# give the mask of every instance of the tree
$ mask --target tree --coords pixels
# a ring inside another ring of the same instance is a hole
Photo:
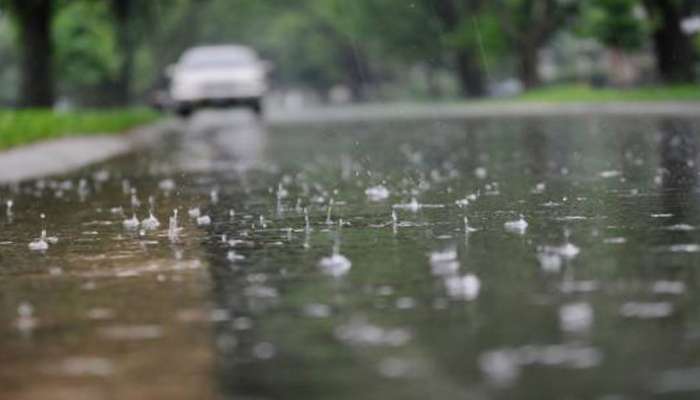
[[[661,80],[668,83],[691,82],[695,80],[694,62],[695,58],[693,45],[690,37],[681,29],[681,21],[690,14],[692,2],[677,0],[643,0],[643,4],[651,21],[652,27],[652,38],[654,45],[655,55],[658,72]]]
[[[115,82],[114,93],[115,102],[120,105],[124,105],[128,104],[130,99],[131,77],[133,72],[134,52],[133,33],[129,21],[133,18],[132,13],[134,2],[131,0],[110,0],[110,7],[113,15],[118,47],[121,57],[119,72]]]
[[[56,88],[60,95],[77,105],[90,106],[110,106],[115,104],[113,97],[115,92],[113,83],[118,75],[120,59],[116,37],[112,24],[110,11],[106,2],[90,1],[74,1],[62,5],[56,12],[53,23],[53,34],[55,45],[54,69],[57,76],[61,76]]]
[[[18,98],[18,105],[22,107],[51,107],[54,102],[53,57],[53,48],[51,24],[54,11],[54,4],[52,0],[6,0],[5,4],[17,23],[19,34],[21,58],[20,65],[20,82]]]
[[[442,24],[444,32],[452,37],[452,44],[456,74],[459,78],[463,97],[476,97],[483,96],[486,92],[485,81],[479,57],[478,44],[474,45],[473,40],[469,40],[473,31],[473,20],[482,7],[482,0],[427,0],[434,8],[435,13]]]
[[[648,35],[648,27],[644,20],[639,14],[639,0],[594,0],[587,3],[581,11],[580,32],[585,36],[593,37],[603,44],[614,49],[623,50],[636,50],[643,46]]]
[[[513,44],[518,61],[518,75],[521,82],[526,89],[538,86],[542,82],[538,73],[539,51],[575,14],[578,7],[577,2],[573,1],[541,0],[506,0],[495,2],[496,11],[501,17],[503,30]]]

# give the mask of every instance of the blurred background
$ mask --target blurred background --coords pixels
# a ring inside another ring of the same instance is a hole
[[[271,63],[269,104],[290,109],[315,104],[379,101],[452,99],[516,95],[543,87],[558,87],[557,96],[581,96],[591,88],[624,88],[675,85],[675,96],[696,97],[696,53],[700,43],[700,2],[687,0],[417,0],[75,0],[0,0],[0,105],[7,107],[115,107],[152,102],[156,92],[167,87],[166,69],[189,47],[204,44],[239,43],[252,47]]]

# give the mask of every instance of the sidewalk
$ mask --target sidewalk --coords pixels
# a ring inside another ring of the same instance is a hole
[[[0,183],[11,183],[44,176],[65,173],[93,163],[124,154],[137,148],[148,145],[160,139],[165,134],[175,128],[174,120],[166,120],[152,125],[136,128],[124,135],[95,135],[67,137],[58,139],[35,143],[10,149],[0,153]]]

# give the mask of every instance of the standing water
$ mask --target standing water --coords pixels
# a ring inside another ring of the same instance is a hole
[[[13,199],[0,220],[0,352],[4,357],[0,373],[0,398],[122,398],[453,399],[579,399],[695,398],[700,395],[698,349],[697,281],[695,271],[700,255],[697,122],[693,120],[612,117],[370,122],[263,127],[233,114],[205,112],[196,115],[161,145],[70,174],[0,188],[0,199]],[[50,216],[50,234],[62,238],[54,244],[43,219],[38,227],[38,209]],[[166,218],[162,210],[173,210],[167,227],[146,221]],[[141,207],[135,188],[142,199],[150,198],[148,214]],[[34,242],[47,244],[41,252],[27,247]]]

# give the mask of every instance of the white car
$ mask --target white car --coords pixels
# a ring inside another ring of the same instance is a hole
[[[239,105],[248,106],[259,116],[262,112],[262,99],[267,89],[267,73],[269,69],[269,64],[259,58],[255,51],[245,46],[234,45],[197,46],[184,52],[177,63],[169,67],[167,73],[171,79],[170,86],[170,97],[175,110],[179,115],[188,116],[198,107],[211,106],[234,106]]]

